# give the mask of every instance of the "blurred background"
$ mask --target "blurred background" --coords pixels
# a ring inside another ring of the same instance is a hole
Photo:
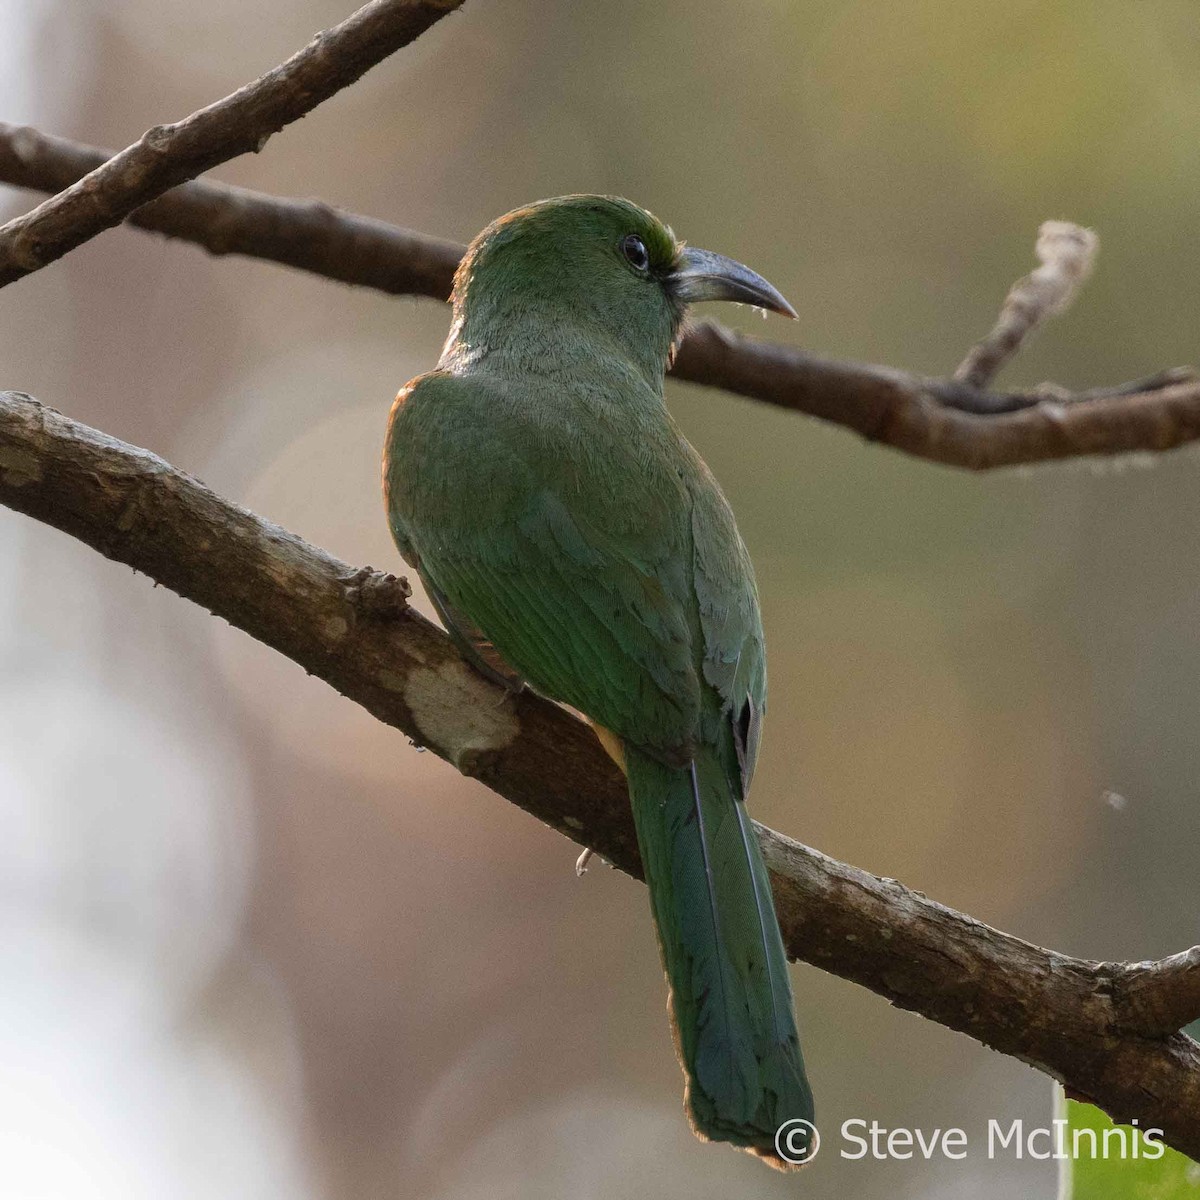
[[[56,532],[0,510],[0,1195],[19,1197],[573,1198],[646,1196],[1049,1197],[1054,1164],[1023,1161],[846,1162],[827,1152],[797,1180],[688,1134],[644,889],[603,867],[575,879],[575,848],[239,632]],[[682,237],[753,264],[796,304],[796,325],[722,308],[722,320],[826,354],[946,373],[991,323],[1010,281],[1029,270],[1038,223],[1055,216],[1094,225],[1103,239],[1097,273],[1076,305],[1017,360],[1003,384],[1107,385],[1197,358],[1200,39],[1192,1],[745,0],[731,6],[473,0],[413,46],[217,177],[279,194],[306,195],[460,241],[515,204],[569,191],[621,192],[658,212]],[[808,843],[1057,950],[1103,959],[1156,957],[1199,941],[1194,849],[1200,836],[1198,464],[1194,453],[969,476],[863,444],[848,433],[719,393],[671,383],[668,402],[727,490],[759,571],[773,694],[753,806],[757,817]],[[399,570],[379,501],[379,450],[394,391],[437,358],[448,312],[117,229],[0,294],[0,382],[155,452],[348,561]],[[347,14],[348,1],[0,0],[0,118],[113,148],[227,93]],[[823,1128],[853,1117],[925,1129],[1051,1118],[1049,1080],[810,967],[793,974]],[[0,187],[4,218],[35,199]]]

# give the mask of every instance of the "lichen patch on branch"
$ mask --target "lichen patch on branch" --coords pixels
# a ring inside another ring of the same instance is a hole
[[[448,660],[436,668],[416,667],[410,670],[404,687],[403,698],[424,741],[465,773],[469,763],[481,753],[503,750],[511,744],[521,730],[509,696],[461,660]]]

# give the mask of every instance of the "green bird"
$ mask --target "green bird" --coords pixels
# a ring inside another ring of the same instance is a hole
[[[455,275],[452,327],[436,369],[408,383],[391,413],[383,464],[390,530],[404,559],[416,569],[452,637],[479,670],[513,688],[525,684],[584,713],[625,773],[670,995],[677,1051],[686,1077],[685,1104],[698,1137],[732,1143],[786,1169],[774,1139],[784,1122],[814,1118],[799,1042],[787,966],[766,871],[746,807],[766,704],[764,644],[753,568],[723,491],[664,406],[664,377],[691,301],[734,300],[796,316],[775,287],[739,262],[682,244],[657,218],[623,198],[569,195],[523,207],[495,221],[474,239]],[[788,1148],[803,1151],[803,1129]]]

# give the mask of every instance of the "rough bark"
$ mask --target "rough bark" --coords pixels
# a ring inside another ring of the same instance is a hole
[[[641,873],[623,779],[584,724],[558,706],[527,693],[515,698],[470,669],[441,631],[407,607],[405,583],[367,568],[357,570],[222,497],[153,454],[83,426],[19,393],[0,393],[0,501],[144,573],[286,655],[345,695],[517,805],[631,874]],[[759,826],[788,954],[869,988],[893,1002],[1039,1068],[1118,1118],[1163,1129],[1167,1143],[1200,1159],[1200,1046],[1176,1030],[1200,1014],[1200,947],[1154,963],[1093,963],[1040,948],[928,899],[896,881],[878,878]]]

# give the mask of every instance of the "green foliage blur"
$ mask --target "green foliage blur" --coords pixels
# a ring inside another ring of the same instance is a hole
[[[1200,1194],[1200,1167],[1189,1158],[1169,1148],[1164,1148],[1160,1157],[1132,1156],[1133,1141],[1130,1136],[1131,1126],[1115,1127],[1107,1115],[1091,1105],[1066,1099],[1064,1112],[1069,1123],[1065,1132],[1068,1146],[1074,1146],[1077,1138],[1084,1152],[1061,1164],[1059,1200],[1195,1200]],[[1146,1145],[1143,1140],[1138,1145],[1144,1155]],[[1126,1147],[1125,1153],[1117,1153],[1122,1144]]]

